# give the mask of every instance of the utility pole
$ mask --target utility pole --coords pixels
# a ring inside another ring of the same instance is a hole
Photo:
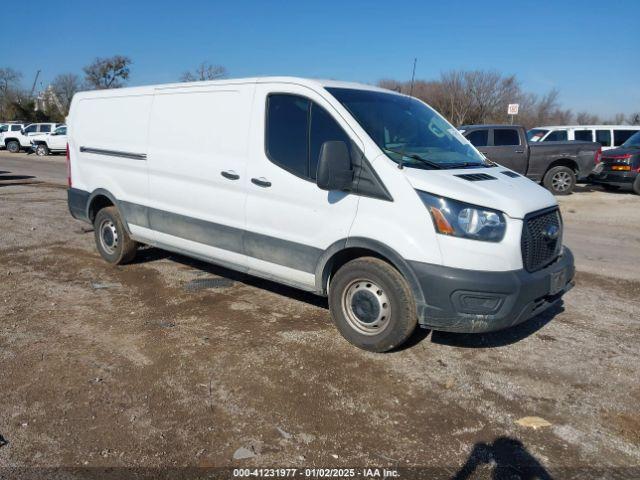
[[[412,75],[411,80],[410,88],[410,92],[409,95],[412,96],[413,86],[414,86],[415,74],[417,59],[418,58],[414,58]]]
[[[33,97],[38,79],[41,72],[41,70],[37,70],[37,71],[32,87],[30,97]]]

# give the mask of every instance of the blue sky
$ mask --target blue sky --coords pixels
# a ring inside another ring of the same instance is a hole
[[[181,73],[205,60],[226,66],[231,76],[288,75],[330,78],[373,83],[382,78],[410,79],[413,57],[418,57],[416,78],[430,79],[449,69],[492,69],[517,75],[527,90],[541,94],[554,87],[560,89],[562,105],[577,110],[587,110],[603,115],[640,111],[640,0],[474,1],[360,1],[338,0],[282,2],[274,1],[121,1],[95,2],[90,0],[57,2],[33,0],[18,8],[25,16],[24,21],[1,21],[0,38],[5,47],[0,52],[0,66],[9,66],[23,72],[25,86],[30,86],[37,69],[42,69],[41,80],[45,84],[59,73],[78,72],[97,56],[128,55],[134,60],[130,85],[176,82]],[[38,14],[27,19],[28,10]]]

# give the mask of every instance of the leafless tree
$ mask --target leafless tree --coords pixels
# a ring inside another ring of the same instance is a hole
[[[607,124],[618,125],[620,125],[626,123],[626,115],[622,113],[616,113],[611,119],[606,121]]]
[[[0,68],[0,119],[4,120],[12,117],[13,110],[12,105],[17,99],[21,91],[20,84],[22,77],[21,73],[11,68]]]
[[[180,81],[186,82],[213,80],[227,77],[227,71],[225,67],[220,65],[214,65],[207,62],[203,62],[193,71],[185,71],[180,78]]]
[[[636,112],[629,115],[627,121],[630,125],[640,125],[640,112]]]
[[[68,114],[72,99],[74,94],[81,90],[81,81],[79,75],[68,73],[66,74],[61,74],[55,77],[51,84],[52,88],[60,103],[63,111],[61,113],[65,116]]]
[[[575,120],[578,125],[592,125],[602,123],[599,117],[586,111],[581,111],[576,114]]]
[[[131,59],[125,56],[115,55],[116,56],[105,58],[96,58],[93,63],[83,68],[85,75],[85,82],[88,88],[93,89],[102,89],[119,88],[123,86],[129,78],[130,74],[130,66],[132,63]]]

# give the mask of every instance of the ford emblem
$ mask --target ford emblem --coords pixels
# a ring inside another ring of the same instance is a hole
[[[560,230],[558,226],[554,225],[547,225],[542,231],[542,235],[544,239],[548,242],[554,241],[558,239],[559,234]]]

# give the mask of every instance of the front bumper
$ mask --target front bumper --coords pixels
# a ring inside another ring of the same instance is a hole
[[[590,178],[593,183],[600,184],[605,184],[620,187],[627,187],[631,188],[634,182],[638,176],[638,172],[634,170],[628,171],[618,171],[606,170],[601,172],[592,174]]]
[[[555,262],[541,270],[531,273],[524,270],[501,272],[490,272],[459,269],[416,262],[409,262],[419,282],[425,301],[417,304],[419,323],[424,327],[441,331],[477,333],[501,330],[518,324],[540,313],[559,301],[563,294],[572,288],[575,271],[573,254],[565,246],[562,253]]]

